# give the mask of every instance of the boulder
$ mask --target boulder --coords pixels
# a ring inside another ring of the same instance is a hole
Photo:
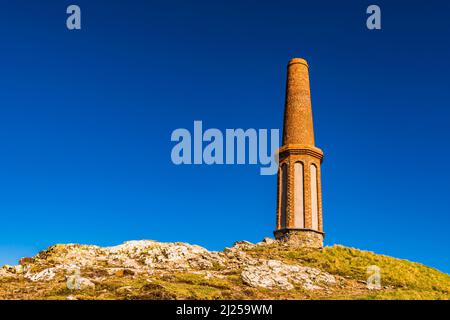
[[[71,290],[78,290],[93,289],[95,288],[95,284],[93,282],[86,278],[81,277],[81,276],[77,274],[68,277],[66,283],[68,289]]]
[[[313,290],[322,289],[321,285],[331,285],[336,283],[335,277],[327,273],[323,272],[318,269],[296,265],[289,265],[277,260],[267,260],[258,265],[248,265],[241,274],[241,278],[245,284],[254,287],[260,287],[272,289],[276,289],[289,290],[293,289],[295,284],[301,286],[307,290]]]
[[[34,282],[39,281],[48,281],[52,280],[55,276],[55,268],[48,268],[36,273],[26,273],[24,277]]]

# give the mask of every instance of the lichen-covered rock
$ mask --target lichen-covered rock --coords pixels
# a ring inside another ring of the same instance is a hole
[[[68,276],[66,284],[68,289],[71,290],[80,290],[93,289],[95,288],[95,284],[90,280],[86,278],[84,278],[77,274],[74,274],[76,275]]]
[[[248,265],[241,274],[243,282],[253,287],[274,288],[288,290],[294,289],[294,284],[298,284],[307,290],[313,290],[322,289],[322,285],[331,285],[336,283],[335,277],[318,269],[296,265],[289,265],[277,260],[267,260],[258,265]]]
[[[34,273],[28,272],[24,277],[34,282],[39,281],[47,281],[52,280],[55,276],[55,268],[48,268],[36,273]]]
[[[269,237],[265,237],[261,242],[257,243],[257,245],[270,245],[276,243],[277,240],[274,239]]]
[[[41,270],[52,267],[57,267],[56,271],[66,271],[62,273],[69,273],[75,269],[83,269],[97,267],[101,267],[105,269],[123,269],[130,270],[137,273],[142,272],[147,273],[156,270],[184,270],[197,269],[204,270],[223,265],[223,256],[217,252],[212,252],[200,246],[183,243],[164,243],[148,240],[130,241],[117,246],[107,247],[101,247],[90,245],[79,245],[75,244],[57,245],[51,247],[41,252],[34,258],[27,259],[26,265],[40,266]],[[29,273],[26,277],[40,280],[48,277],[48,275],[38,275]]]
[[[0,278],[11,278],[16,277],[15,269],[7,265],[6,265],[1,268],[0,269]]]
[[[215,264],[223,265],[223,260],[217,253],[209,251],[202,247],[194,245],[190,245],[182,243],[176,243],[174,244],[162,244],[153,247],[146,252],[144,263],[149,267],[163,269],[179,269],[183,270],[192,269],[208,269],[213,268]]]

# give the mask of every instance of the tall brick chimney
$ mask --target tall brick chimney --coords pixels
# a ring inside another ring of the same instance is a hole
[[[277,239],[288,242],[293,245],[319,248],[323,246],[322,196],[321,189],[321,174],[320,167],[323,157],[323,152],[315,146],[310,91],[308,63],[304,59],[294,58],[288,62],[283,135],[282,147],[278,150],[279,158],[277,205],[277,220],[274,234]]]

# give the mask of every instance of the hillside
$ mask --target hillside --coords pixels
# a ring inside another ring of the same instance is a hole
[[[39,253],[33,258],[22,258],[18,266],[3,266],[0,270],[0,299],[234,299],[448,299],[450,295],[450,276],[420,264],[337,245],[319,250],[315,249],[299,249],[267,238],[258,244],[253,244],[243,241],[221,252],[212,252],[198,246],[184,243],[163,243],[147,240],[126,242],[121,245],[111,247],[71,244],[53,246]],[[379,266],[381,273],[381,289],[369,289],[366,283],[368,266]]]

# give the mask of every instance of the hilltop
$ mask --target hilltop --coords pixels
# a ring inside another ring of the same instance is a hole
[[[448,299],[450,295],[450,275],[417,263],[337,245],[320,249],[295,248],[283,243],[267,238],[256,245],[242,240],[221,252],[209,251],[199,246],[182,243],[163,243],[149,240],[129,241],[117,246],[107,247],[73,244],[58,244],[38,253],[34,258],[22,258],[18,265],[0,267],[0,299],[213,299]],[[367,268],[374,265],[381,270],[381,288],[371,290],[367,284]]]

